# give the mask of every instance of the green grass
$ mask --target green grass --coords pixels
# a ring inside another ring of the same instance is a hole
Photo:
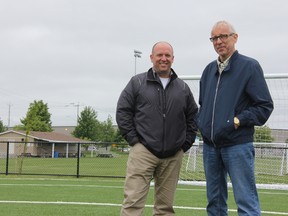
[[[43,175],[47,174],[64,175],[77,175],[77,158],[9,158],[9,173],[16,174],[38,174]],[[111,158],[106,158],[90,157],[80,158],[79,175],[98,176],[114,176],[125,177],[126,170],[127,154],[123,155],[117,155],[117,157]],[[0,159],[0,172],[5,173],[5,167],[6,159]]]
[[[75,215],[88,216],[92,215],[107,216],[119,215],[120,210],[123,197],[123,179],[80,178],[68,177],[48,177],[42,178],[38,177],[20,176],[0,176],[0,189],[1,193],[0,202],[0,215],[11,216],[31,216],[35,215],[40,216],[56,215],[67,216]],[[206,215],[205,209],[206,203],[205,187],[186,185],[179,185],[176,194],[175,205],[176,215],[202,216]],[[287,213],[282,215],[288,215],[288,209],[287,205],[288,195],[287,191],[265,190],[259,190],[259,195],[262,207],[263,215],[272,215],[270,212],[275,212],[274,216],[281,213]],[[145,216],[152,215],[153,195],[153,187],[151,187],[148,197],[145,210]],[[230,188],[229,193],[229,215],[237,215],[232,192]]]
[[[18,174],[53,175],[64,175],[77,176],[77,158],[9,158],[9,174]],[[119,177],[124,178],[126,173],[126,164],[128,155],[127,153],[113,152],[115,156],[114,158],[103,158],[95,157],[91,158],[89,153],[84,158],[80,158],[79,175],[82,176]],[[288,184],[288,174],[280,175],[278,174],[281,166],[281,159],[261,158],[256,158],[256,166],[255,170],[257,183],[266,184]],[[192,181],[205,181],[205,178],[203,170],[203,164],[202,157],[198,156],[197,159],[197,167],[195,171],[187,170],[186,171],[187,155],[184,157],[180,174],[180,179]],[[6,159],[2,158],[0,160],[0,173],[5,174],[6,163]],[[269,173],[276,173],[273,175],[263,174],[268,172],[267,169],[269,169]]]

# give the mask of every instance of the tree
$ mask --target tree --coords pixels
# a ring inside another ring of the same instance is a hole
[[[271,130],[268,126],[264,125],[266,126],[256,127],[255,126],[254,141],[255,142],[260,142],[269,143],[273,141],[275,139],[272,136]]]
[[[97,136],[99,132],[100,124],[100,123],[97,119],[97,114],[93,108],[89,107],[85,107],[83,111],[81,112],[78,120],[78,124],[72,134],[76,137],[79,138],[88,140],[93,141],[97,141]]]
[[[20,129],[25,130],[29,133],[29,131],[34,131],[51,132],[52,128],[51,115],[48,110],[49,109],[47,103],[45,103],[41,100],[38,101],[34,100],[34,102],[29,105],[28,111],[25,118],[20,120],[23,125],[20,125],[16,126],[16,129]]]
[[[109,115],[106,121],[102,122],[100,128],[100,133],[98,138],[103,142],[111,142],[115,141],[115,130],[113,126],[112,117]]]
[[[0,120],[0,133],[4,132],[6,130],[2,120]]]
[[[119,128],[117,128],[115,134],[114,142],[115,141],[117,143],[127,143],[123,136],[121,134]]]

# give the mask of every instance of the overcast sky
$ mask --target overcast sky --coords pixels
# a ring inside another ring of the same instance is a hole
[[[77,105],[80,113],[85,106],[91,106],[98,114],[98,118],[102,121],[106,120],[109,114],[115,119],[116,104],[120,93],[135,72],[134,48],[142,52],[142,58],[137,58],[137,73],[144,72],[152,66],[149,57],[153,43],[164,40],[171,43],[174,48],[175,57],[173,67],[178,75],[200,75],[206,65],[217,57],[209,38],[211,28],[217,20],[226,20],[231,22],[239,35],[237,46],[239,52],[257,59],[263,67],[264,73],[287,73],[288,49],[288,0],[243,0],[239,1],[227,0],[220,1],[208,0],[199,1],[185,0],[147,0],[143,1],[129,0],[0,0],[0,69],[1,73],[0,86],[0,117],[4,124],[12,126],[19,124],[21,118],[25,117],[29,104],[35,100],[42,100],[48,105],[53,125],[62,126],[76,125],[77,115]]]

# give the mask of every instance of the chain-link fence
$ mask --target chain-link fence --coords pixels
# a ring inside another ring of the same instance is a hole
[[[83,176],[100,177],[114,177],[125,178],[126,162],[128,157],[129,149],[126,144],[98,143],[56,143],[58,144],[41,142],[8,142],[0,142],[0,174],[31,175],[47,175],[70,176],[75,176],[79,177]]]
[[[22,142],[15,143],[3,142],[1,144],[0,167],[0,174],[13,175],[48,175],[86,177],[125,178],[126,172],[126,164],[129,152],[129,146],[124,144],[110,143],[74,143],[58,144],[57,148],[53,147],[49,143],[33,142],[28,143]],[[287,159],[288,153],[288,148],[287,144],[279,144],[255,143],[255,168],[257,183],[268,184],[288,184],[288,163]],[[184,156],[180,175],[180,179],[184,181],[205,181],[202,156],[202,144],[196,142],[188,152]],[[12,147],[15,149],[14,153],[9,153]],[[43,148],[46,149],[45,153],[41,153]],[[33,154],[32,149],[37,149],[33,152],[39,152]],[[69,151],[67,151],[67,144],[69,147]]]

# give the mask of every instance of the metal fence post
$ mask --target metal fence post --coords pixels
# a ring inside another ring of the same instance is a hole
[[[80,143],[78,143],[77,159],[77,178],[79,178],[79,174],[80,160]]]
[[[286,152],[286,173],[284,174],[288,174],[288,144],[286,144],[284,152],[285,150]]]
[[[8,175],[9,163],[9,140],[7,143],[6,159],[6,175]]]

